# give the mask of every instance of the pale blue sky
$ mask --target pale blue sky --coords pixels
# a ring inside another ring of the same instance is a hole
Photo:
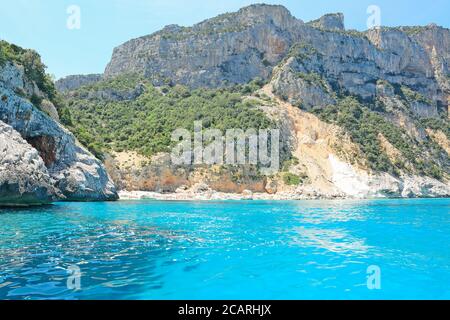
[[[0,38],[27,48],[33,48],[39,52],[48,68],[48,72],[54,74],[57,78],[71,74],[102,73],[110,58],[114,47],[130,39],[149,34],[169,24],[188,26],[224,12],[235,11],[241,7],[254,3],[259,3],[263,1],[239,0],[224,0],[220,1],[208,0],[0,0]],[[326,13],[341,12],[345,14],[347,28],[365,30],[368,16],[366,12],[369,5],[375,4],[381,8],[382,24],[387,26],[410,25],[425,25],[431,22],[450,28],[450,0],[444,0],[394,0],[286,0],[284,1],[264,1],[266,3],[285,5],[297,18],[307,21],[315,19]],[[68,15],[66,11],[69,5],[78,5],[81,10],[81,30],[69,30],[66,26]]]

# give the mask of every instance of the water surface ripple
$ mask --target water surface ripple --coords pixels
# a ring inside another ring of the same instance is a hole
[[[63,203],[41,208],[14,210],[0,208],[0,299],[450,299],[450,199],[433,200],[319,201],[283,202],[248,201],[234,202],[173,202],[139,201],[108,203]],[[369,290],[367,286],[367,268],[373,265],[381,268],[381,290]],[[67,287],[68,271],[71,266],[78,266],[81,271],[81,290],[72,290]]]

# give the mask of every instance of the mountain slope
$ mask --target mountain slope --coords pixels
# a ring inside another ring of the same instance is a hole
[[[291,148],[292,156],[295,161],[288,164],[286,171],[307,178],[300,185],[288,186],[281,186],[280,191],[296,194],[328,198],[345,197],[367,198],[372,197],[441,197],[450,195],[450,186],[448,180],[448,154],[444,155],[446,168],[441,173],[446,177],[440,176],[436,177],[415,171],[411,168],[397,168],[402,153],[393,147],[387,139],[382,136],[381,129],[374,142],[368,140],[377,153],[374,158],[365,144],[358,140],[356,134],[338,122],[328,121],[326,117],[317,116],[311,113],[303,111],[289,103],[275,96],[272,82],[261,90],[274,101],[270,113],[280,115],[281,121],[280,126],[290,128],[287,134],[292,136],[286,140],[292,141]],[[386,158],[392,169],[375,167],[381,160]],[[383,141],[396,151],[394,158],[390,158],[391,150],[384,149]],[[399,130],[392,124],[388,129],[394,131]],[[429,161],[430,168],[437,167]],[[449,141],[441,135],[439,136],[445,141]],[[360,120],[361,126],[365,124]]]
[[[116,48],[104,74],[106,78],[126,73],[137,73],[152,80],[158,85],[172,82],[193,87],[214,87],[246,83],[256,77],[269,80],[274,66],[278,65],[294,44],[310,47],[317,51],[318,57],[316,63],[323,67],[332,84],[344,87],[352,94],[358,94],[365,98],[374,97],[376,79],[383,79],[392,83],[401,83],[422,91],[424,95],[446,107],[448,102],[441,94],[439,85],[432,79],[437,71],[447,76],[449,72],[449,30],[435,26],[416,28],[414,33],[408,28],[393,28],[369,31],[364,33],[343,30],[343,15],[328,15],[313,23],[305,24],[291,15],[288,10],[280,6],[254,5],[233,13],[225,14],[198,24],[189,28],[170,26],[149,36],[132,40]],[[433,47],[437,50],[438,60],[433,62]]]
[[[198,24],[189,28],[170,26],[149,36],[132,40],[115,49],[112,58],[105,71],[105,77],[109,78],[125,73],[138,73],[150,79],[157,85],[166,84],[171,81],[193,87],[216,87],[228,84],[240,84],[250,82],[254,77],[268,78],[271,72],[272,67],[281,60],[297,37],[296,31],[302,23],[291,15],[288,10],[280,6],[256,5],[242,9],[236,13],[225,14]]]
[[[204,181],[215,189],[241,192],[244,186],[254,191],[285,192],[292,194],[318,194],[325,197],[346,196],[449,196],[450,161],[448,150],[450,135],[448,112],[450,94],[449,71],[450,31],[439,26],[384,28],[362,32],[344,30],[343,14],[330,14],[309,23],[296,19],[282,6],[255,5],[207,20],[189,28],[170,26],[151,35],[129,41],[116,49],[102,79],[95,83],[66,93],[72,113],[81,127],[79,137],[101,137],[103,152],[112,154],[108,167],[118,181],[128,176],[122,188],[173,191],[184,184],[189,187]],[[220,168],[220,176],[215,168],[191,168],[179,173],[159,156],[155,166],[151,164],[156,152],[166,152],[171,147],[166,135],[177,125],[191,127],[194,119],[208,119],[208,124],[227,130],[226,124],[215,120],[218,110],[198,98],[207,95],[218,96],[230,91],[239,103],[251,102],[245,112],[237,102],[229,104],[237,118],[244,118],[257,126],[262,118],[257,111],[263,111],[282,132],[283,171],[273,177],[263,177],[244,169]],[[131,162],[145,155],[147,164],[128,170],[122,160],[128,157]],[[158,119],[161,113],[161,129],[149,130],[137,123],[151,124],[144,119]],[[166,105],[156,107],[154,102],[174,97],[175,92],[176,98]],[[172,121],[175,114],[188,123]],[[114,114],[114,125],[107,119]],[[173,105],[190,107],[173,109]],[[163,171],[166,178],[157,177]],[[134,117],[127,113],[133,109]]]

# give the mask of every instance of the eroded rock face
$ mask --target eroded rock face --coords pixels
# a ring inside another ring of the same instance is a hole
[[[264,192],[266,183],[266,177],[256,175],[255,170],[250,168],[240,168],[236,167],[229,170],[225,170],[219,166],[178,166],[172,164],[170,154],[166,153],[160,153],[145,161],[124,160],[123,153],[107,157],[105,163],[107,170],[120,190],[135,190],[164,193],[173,193],[185,188],[190,188],[207,185],[207,187],[216,191],[232,193],[240,193],[247,189],[256,192]],[[239,179],[235,178],[239,175]]]
[[[318,73],[306,69],[301,65],[299,65],[298,60],[292,57],[287,60],[285,65],[281,67],[273,81],[273,88],[275,93],[283,99],[288,101],[292,104],[305,110],[309,110],[314,107],[325,107],[335,103],[332,90],[327,81]]]
[[[377,85],[381,80],[393,86],[408,88],[416,97],[406,97],[411,110],[419,117],[436,117],[439,111],[446,109],[449,92],[448,78],[444,76],[448,71],[445,55],[441,56],[437,50],[429,50],[429,44],[420,41],[400,29],[387,29],[371,30],[365,33],[355,33],[322,31],[312,28],[301,27],[301,41],[291,49],[288,59],[274,73],[275,88],[278,95],[287,97],[292,104],[302,104],[307,109],[314,107],[324,107],[330,104],[330,94],[353,95],[366,101],[375,102],[379,96]],[[439,28],[442,38],[450,37],[444,28]],[[445,41],[435,41],[437,46],[446,47]],[[384,92],[384,96],[395,97],[395,91],[390,93]]]
[[[58,193],[43,161],[40,157],[38,152],[30,145],[11,127],[0,121],[0,206],[23,206],[47,204],[50,203],[57,198]]]
[[[340,127],[324,122],[312,114],[301,110],[288,102],[282,100],[274,95],[273,84],[269,84],[260,91],[272,99],[272,106],[263,109],[270,117],[280,123],[281,128],[290,128],[283,133],[285,141],[290,141],[289,146],[293,156],[297,159],[297,163],[290,165],[289,172],[299,176],[306,175],[302,185],[286,186],[283,181],[282,176],[269,179],[266,186],[266,192],[272,194],[282,194],[299,195],[306,198],[408,198],[427,197],[446,197],[450,195],[450,184],[448,180],[440,181],[433,178],[409,174],[403,174],[396,176],[382,172],[375,172],[369,169],[364,155],[357,145],[350,139]],[[433,132],[428,130],[435,140],[446,151],[449,145],[448,140],[443,132]],[[398,158],[402,155],[395,153],[399,150],[383,150],[388,154]],[[389,94],[390,88],[379,88],[380,92]],[[421,138],[421,132],[411,132],[411,135],[418,134],[417,140]],[[394,147],[383,137],[379,137],[392,148]]]
[[[433,50],[436,50],[437,55],[444,65],[440,66],[448,73],[450,66],[450,30],[433,24],[424,27],[420,27],[414,32],[409,32],[411,38],[415,41],[420,44],[422,48],[426,51],[429,56],[433,56]]]
[[[394,85],[405,86],[425,97],[420,103],[413,103],[412,110],[420,117],[436,116],[436,110],[447,108],[450,92],[450,85],[448,80],[450,35],[448,29],[432,26],[417,28],[385,28],[370,30],[366,32],[348,31],[344,30],[344,18],[342,14],[330,14],[306,24],[292,16],[283,6],[253,5],[229,14],[225,14],[190,27],[171,26],[151,35],[132,40],[116,48],[111,61],[104,72],[106,78],[128,73],[136,73],[153,80],[156,85],[171,83],[183,84],[192,87],[216,87],[246,83],[257,77],[267,80],[272,77],[272,71],[288,54],[294,45],[294,52],[289,54],[295,58],[284,64],[285,68],[279,74],[277,89],[279,94],[289,96],[290,102],[299,104],[300,96],[304,107],[323,106],[334,102],[327,87],[323,88],[322,84],[328,84],[336,93],[357,96],[365,100],[377,99],[377,81],[383,80]],[[307,81],[298,74],[319,76],[321,84]]]
[[[47,168],[50,175],[54,181],[54,186],[61,191],[67,201],[95,201],[114,200],[118,198],[116,190],[102,163],[77,142],[74,136],[57,122],[39,110],[28,100],[16,94],[18,89],[29,87],[20,67],[12,64],[8,64],[7,68],[0,69],[0,120],[10,126],[35,148],[36,154]],[[4,73],[15,75],[10,77]]]
[[[62,92],[66,92],[75,90],[83,86],[93,84],[97,82],[101,81],[103,76],[100,74],[91,74],[87,75],[74,75],[68,76],[59,80],[55,82],[55,86],[58,91]]]
[[[402,197],[407,198],[416,198],[420,197],[425,198],[446,197],[450,197],[450,189],[449,185],[443,183],[432,178],[427,177],[409,176],[403,177],[403,182]]]
[[[132,40],[115,49],[110,63],[105,70],[105,78],[130,73],[136,73],[152,80],[155,85],[182,84],[192,87],[218,87],[246,83],[256,77],[270,81],[271,90],[263,93],[269,96],[274,93],[282,99],[276,103],[274,113],[279,112],[282,123],[281,130],[287,147],[299,160],[295,174],[307,173],[310,184],[303,187],[283,185],[283,180],[251,182],[252,186],[239,189],[223,175],[198,178],[187,171],[176,172],[175,168],[164,169],[164,165],[136,169],[117,170],[118,182],[126,189],[172,192],[183,186],[204,182],[213,189],[228,192],[241,192],[246,189],[257,192],[261,189],[271,193],[295,193],[310,197],[438,197],[448,195],[449,185],[434,179],[403,175],[399,177],[383,173],[375,173],[360,165],[352,165],[352,160],[364,158],[360,150],[347,139],[339,128],[325,124],[308,113],[297,114],[299,108],[308,111],[316,107],[325,108],[336,103],[341,97],[354,96],[379,111],[385,118],[404,130],[419,143],[428,140],[425,131],[415,125],[416,118],[441,118],[446,112],[450,96],[449,71],[450,39],[449,30],[435,26],[412,28],[382,28],[362,32],[344,30],[344,17],[340,14],[327,15],[315,21],[306,24],[292,16],[289,11],[280,6],[254,5],[234,13],[222,15],[187,28],[173,25],[151,35]],[[124,95],[105,91],[90,94],[89,98],[106,100],[120,100]],[[345,157],[334,150],[335,144],[339,146]],[[261,106],[268,110],[271,106]]]
[[[236,83],[246,83],[257,77],[267,79],[270,75],[273,67],[278,64],[288,51],[290,47],[298,38],[296,34],[303,22],[292,16],[287,9],[281,6],[255,5],[241,9],[235,13],[221,15],[188,28],[176,26],[169,26],[157,33],[129,41],[115,49],[112,58],[105,71],[105,77],[109,78],[126,73],[137,73],[151,79],[156,85],[164,84],[171,81],[175,83],[184,84],[193,87],[216,87]]]
[[[308,24],[316,28],[322,29],[325,30],[345,30],[344,19],[344,15],[341,13],[337,13],[333,14],[328,14],[316,20],[309,23]]]

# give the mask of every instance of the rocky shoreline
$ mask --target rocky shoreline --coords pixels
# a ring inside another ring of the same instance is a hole
[[[379,185],[373,188],[371,192],[361,193],[330,192],[328,193],[322,192],[312,186],[304,186],[289,190],[285,190],[272,193],[265,192],[253,192],[250,190],[245,190],[241,193],[231,192],[222,192],[215,190],[204,183],[199,183],[191,187],[184,186],[179,188],[174,192],[162,192],[135,190],[131,191],[125,190],[118,191],[119,200],[145,200],[170,201],[230,201],[252,200],[275,201],[319,200],[357,200],[380,199],[449,198],[450,194],[448,190],[448,186],[443,185],[439,185],[439,189],[431,180],[419,181],[420,179],[416,177],[414,186],[409,185],[411,181],[405,183],[402,191],[398,190],[394,193],[392,189],[384,189]]]
[[[345,200],[350,198],[345,197],[325,198],[318,196],[311,196],[288,193],[271,194],[265,193],[252,193],[250,192],[241,194],[233,193],[225,193],[213,191],[201,193],[186,192],[174,193],[163,193],[140,191],[119,191],[119,201],[134,200],[143,200],[174,201],[234,201],[251,200],[284,201],[307,200]]]
[[[172,193],[162,193],[142,191],[119,191],[119,201],[142,200],[169,201],[186,201],[190,202],[201,201],[248,201],[252,200],[257,201],[290,201],[313,200],[334,200],[338,201],[347,200],[360,200],[383,199],[412,199],[427,198],[425,197],[408,198],[400,197],[391,197],[380,195],[368,198],[345,196],[333,196],[335,197],[318,195],[315,196],[290,193],[280,193],[276,194],[260,193],[251,193],[251,192],[242,194],[232,193],[225,193],[213,191],[201,193],[186,192]],[[431,199],[439,199],[435,197]]]
[[[79,143],[75,136],[60,123],[57,110],[46,93],[40,90],[35,82],[29,79],[23,66],[15,62],[6,62],[0,69],[0,206],[30,206],[48,204],[57,201],[115,201],[118,197],[115,186],[104,166],[95,156]],[[31,100],[41,100],[41,104],[33,104]]]

